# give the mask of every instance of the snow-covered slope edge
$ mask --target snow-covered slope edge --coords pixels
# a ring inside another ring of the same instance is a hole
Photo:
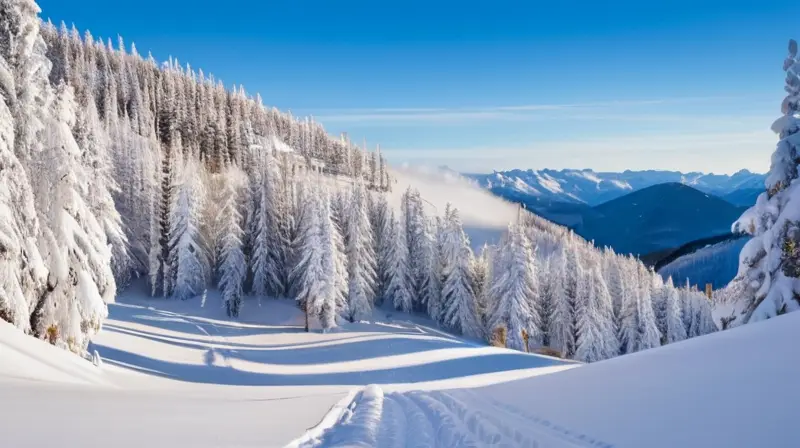
[[[793,359],[794,343],[800,336],[800,317],[798,313],[633,354],[559,373],[475,389],[423,392],[370,394],[369,400],[353,405],[354,415],[326,433],[321,446],[342,443],[363,446],[510,446],[657,448],[724,446],[730,448],[762,446],[785,448],[800,446],[800,433],[794,430],[796,405],[800,398],[800,389],[790,385],[800,374],[800,363]],[[761,387],[764,378],[774,379],[774,386]]]
[[[69,352],[54,346],[46,342],[29,336],[7,322],[0,320],[0,381],[46,382],[56,384],[89,385],[109,385],[98,368],[88,361]]]

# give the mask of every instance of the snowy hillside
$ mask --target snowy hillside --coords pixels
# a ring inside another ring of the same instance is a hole
[[[392,392],[376,386],[366,388],[345,411],[336,425],[322,436],[318,446],[352,445],[389,447],[412,446],[440,447],[463,446],[506,446],[650,448],[703,447],[749,448],[753,447],[790,448],[800,445],[800,435],[794,430],[796,405],[800,398],[800,389],[790,387],[773,394],[758,385],[760,378],[796,378],[800,373],[800,363],[786,358],[800,334],[800,314],[781,317],[759,324],[715,334],[554,374],[468,390]]]
[[[765,176],[744,170],[731,175],[721,175],[698,173],[684,173],[668,171],[626,171],[618,173],[570,169],[560,170],[517,170],[494,172],[490,174],[471,174],[467,175],[483,187],[502,197],[508,197],[519,193],[539,200],[546,199],[562,202],[584,204],[592,206],[611,200],[637,190],[662,183],[683,183],[706,193],[723,196],[742,189],[763,189]]]
[[[716,244],[712,244],[685,255],[679,257],[662,267],[657,271],[666,279],[671,276],[676,283],[683,284],[688,280],[691,284],[702,289],[706,283],[711,283],[714,289],[722,288],[736,276],[739,266],[739,253],[750,238],[734,238]]]
[[[450,447],[474,442],[473,446],[528,446],[525,441],[555,448],[612,446],[617,448],[726,446],[732,448],[760,446],[768,436],[770,448],[796,447],[800,436],[792,431],[793,407],[800,397],[791,387],[776,395],[751,386],[755,377],[792,378],[800,374],[800,365],[784,358],[799,335],[800,315],[792,315],[590,365],[567,363],[556,359],[477,345],[427,327],[424,320],[401,321],[379,310],[379,322],[350,324],[331,334],[302,332],[303,316],[292,301],[248,301],[243,306],[250,311],[239,323],[226,318],[218,296],[210,293],[207,300],[165,301],[138,298],[135,289],[110,308],[110,318],[92,346],[103,356],[100,368],[71,354],[24,335],[8,324],[0,323],[0,358],[14,362],[0,364],[0,427],[5,445],[17,447],[53,446],[57,436],[61,446],[172,447],[255,447],[356,445]],[[671,410],[667,426],[662,412],[629,412],[656,407]],[[747,414],[747,424],[729,424]]]
[[[303,332],[303,316],[293,301],[246,301],[244,307],[249,313],[238,322],[227,319],[219,296],[211,293],[206,300],[170,301],[141,299],[144,292],[137,285],[111,307],[109,320],[90,348],[99,352],[103,360],[100,368],[70,353],[30,337],[4,322],[0,322],[0,372],[0,430],[3,446],[25,447],[62,446],[171,447],[216,447],[223,446],[280,447],[317,425],[328,411],[357,387],[372,383],[383,384],[388,390],[437,389],[482,386],[572,368],[580,364],[474,344],[427,327],[425,319],[395,320],[391,312],[377,311],[382,323],[355,323],[329,334]]]

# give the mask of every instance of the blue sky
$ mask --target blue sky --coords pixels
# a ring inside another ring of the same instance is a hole
[[[299,115],[314,115],[332,133],[347,131],[356,142],[378,143],[394,163],[446,165],[464,171],[520,168],[669,169],[731,173],[742,168],[765,171],[776,139],[768,127],[779,114],[783,77],[781,66],[788,40],[797,29],[788,18],[797,8],[788,1],[671,1],[602,2],[577,0],[568,2],[518,1],[469,2],[433,1],[248,1],[146,0],[109,2],[105,0],[38,0],[43,17],[89,29],[96,38],[123,36],[128,44],[135,42],[140,53],[151,51],[158,60],[173,56],[232,84],[243,84],[251,94],[260,93],[266,103]]]

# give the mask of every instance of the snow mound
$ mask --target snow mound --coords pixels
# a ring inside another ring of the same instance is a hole
[[[0,382],[20,381],[27,382],[44,382],[57,384],[108,385],[107,381],[103,377],[102,372],[90,362],[77,356],[72,353],[25,334],[13,326],[0,319]]]
[[[800,433],[793,430],[800,389],[788,385],[800,374],[800,362],[791,356],[800,333],[800,312],[754,324],[588,365],[560,373],[473,389],[386,393],[380,404],[381,415],[376,427],[375,416],[378,406],[363,395],[351,407],[355,414],[329,430],[323,441],[342,443],[345,439],[350,446],[504,446],[656,448],[723,446],[730,448],[745,448],[757,446],[800,447]],[[773,387],[762,387],[764,377],[781,382]],[[370,432],[361,430],[368,421]]]

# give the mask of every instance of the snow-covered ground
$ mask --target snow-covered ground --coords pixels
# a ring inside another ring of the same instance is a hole
[[[427,325],[428,321],[378,309],[374,322],[347,324],[332,333],[303,332],[303,317],[291,300],[247,301],[241,321],[226,320],[218,297],[211,292],[207,300],[171,301],[148,299],[135,287],[111,307],[108,323],[92,344],[104,361],[98,366],[23,334],[0,321],[0,446],[231,447],[328,446],[423,447],[494,446],[563,447],[799,447],[800,433],[793,430],[800,393],[791,379],[800,377],[800,361],[791,355],[800,334],[800,312],[587,366],[488,346],[451,336]]]
[[[578,364],[491,347],[456,338],[424,325],[425,319],[402,320],[397,313],[375,311],[382,322],[349,324],[329,334],[303,332],[303,317],[292,300],[246,301],[241,321],[226,320],[218,297],[211,292],[205,303],[199,298],[183,302],[146,298],[136,286],[110,307],[110,318],[91,346],[103,359],[100,367],[24,334],[0,321],[0,446],[28,447],[59,446],[190,447],[280,447],[299,437],[320,423],[334,406],[365,385],[379,384],[388,391],[433,390],[483,386],[571,368]]]
[[[378,386],[370,386],[360,393],[342,414],[338,423],[320,437],[318,445],[323,446],[435,447],[480,446],[660,448],[689,447],[756,447],[787,448],[800,446],[800,433],[795,429],[800,389],[793,385],[800,372],[800,360],[793,355],[800,330],[800,312],[758,323],[554,374],[473,389],[398,392],[390,392]]]

